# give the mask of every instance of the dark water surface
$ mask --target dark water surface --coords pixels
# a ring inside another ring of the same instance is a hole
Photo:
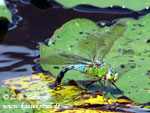
[[[114,14],[98,13],[78,12],[72,9],[54,8],[50,8],[45,10],[41,10],[29,4],[23,4],[20,2],[14,2],[10,1],[10,3],[15,3],[17,6],[18,11],[17,15],[19,15],[24,19],[18,23],[16,28],[8,31],[4,36],[3,40],[0,44],[0,84],[2,84],[2,80],[8,79],[21,76],[26,76],[30,75],[36,71],[34,70],[35,64],[33,63],[33,59],[39,56],[38,43],[43,42],[50,37],[51,37],[54,31],[66,22],[72,19],[79,18],[85,18],[90,19],[96,22],[103,21],[108,21],[110,22],[116,19],[127,17],[129,17],[137,19],[141,15],[135,12],[133,12],[129,14]],[[140,111],[141,113],[147,111]]]

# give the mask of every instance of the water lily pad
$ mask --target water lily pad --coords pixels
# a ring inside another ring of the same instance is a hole
[[[150,22],[149,20],[150,16],[149,14],[143,17],[138,20],[130,19],[124,19],[124,21],[127,21],[128,26],[126,32],[125,32],[123,37],[117,40],[116,44],[113,46],[112,50],[109,54],[106,62],[107,62],[113,66],[114,68],[120,65],[121,69],[116,71],[122,71],[120,70],[126,69],[126,72],[122,75],[120,75],[120,79],[115,83],[123,92],[124,90],[124,95],[128,97],[138,103],[143,103],[150,102],[150,77],[149,73],[150,67],[149,69],[150,62],[149,64],[150,56],[150,47],[149,42],[150,36],[149,38],[150,33],[149,28]],[[135,64],[131,66],[130,67],[126,67],[125,64]]]
[[[2,18],[4,18],[9,19],[7,20],[11,22],[11,16],[12,18],[11,13],[6,6],[5,2],[6,1],[2,0],[0,2],[0,21],[1,19]]]
[[[89,35],[90,34],[99,33],[101,32],[99,28],[95,23],[90,20],[86,19],[74,19],[76,20],[72,20],[63,25],[61,28],[57,29],[49,42],[49,46],[47,46],[43,44],[40,45],[40,57],[43,57],[52,54],[56,54],[61,52],[65,53],[69,53],[71,54],[75,53],[78,41],[84,37]],[[85,76],[83,79],[84,74],[82,74],[79,72],[72,70],[68,72],[67,72],[66,76],[65,74],[64,82],[68,82],[68,79],[79,80],[85,79]],[[41,64],[42,68],[47,71],[50,71],[53,75],[57,77],[58,74],[64,66],[65,65],[59,66],[61,65],[47,65]],[[51,60],[55,60],[55,57],[54,59]],[[73,76],[72,74],[73,72]]]
[[[61,28],[57,29],[49,42],[49,46],[47,46],[43,44],[40,45],[40,57],[42,57],[47,56],[52,54],[63,53],[76,54],[88,59],[89,59],[89,56],[80,51],[80,53],[78,52],[77,51],[79,41],[85,37],[94,34],[100,34],[100,35],[105,33],[108,31],[109,31],[109,38],[112,37],[110,34],[112,33],[114,38],[115,37],[118,37],[122,31],[123,33],[125,29],[123,26],[118,26],[116,29],[116,26],[117,24],[111,27],[107,27],[103,28],[103,29],[97,26],[96,23],[93,22],[87,19],[74,19],[67,23],[62,26]],[[62,68],[67,65],[59,65],[59,61],[57,59],[55,55],[52,57],[45,60],[47,61],[44,61],[48,64],[41,64],[44,70],[49,71],[50,71],[56,78],[58,74],[62,69]],[[86,75],[74,70],[70,70],[70,71],[66,73],[64,79],[63,77],[63,82],[68,82],[68,80],[84,80],[88,79]],[[48,62],[57,62],[58,65],[49,65],[50,63]],[[64,63],[65,61],[65,59],[61,59],[63,60]],[[85,47],[83,44],[83,48]],[[113,31],[118,31],[116,32]],[[97,43],[96,41],[95,43]]]
[[[110,65],[114,70],[118,71],[120,75],[119,80],[115,83],[122,91],[121,93],[117,92],[115,94],[115,92],[112,88],[108,87],[106,87],[105,92],[108,97],[115,98],[119,97],[123,95],[128,97],[134,101],[138,103],[143,103],[150,102],[149,97],[150,99],[150,91],[149,86],[150,88],[150,82],[149,78],[150,74],[149,64],[150,56],[150,44],[150,39],[149,34],[150,36],[149,26],[150,22],[149,20],[150,16],[149,14],[137,20],[126,18],[128,19],[122,19],[118,21],[125,22],[127,23],[127,28],[124,34],[116,41],[106,59],[106,63]],[[62,52],[67,53],[74,54],[77,48],[76,47],[78,40],[82,39],[84,37],[93,33],[97,33],[100,34],[107,30],[111,30],[111,27],[102,28],[98,27],[95,23],[89,20],[85,19],[75,19],[65,24],[60,28],[56,30],[53,36],[49,42],[49,46],[43,45],[45,44],[40,45],[40,56],[43,57],[52,54],[56,54]],[[74,70],[71,70],[65,74],[65,77],[63,78],[63,82],[67,82],[69,80],[85,80],[87,79],[86,75],[80,73]],[[44,70],[50,71],[54,76],[57,76],[63,66],[53,66],[41,64]],[[96,89],[100,89],[100,84],[96,83],[97,84],[94,84]]]
[[[125,8],[132,9],[130,10],[138,11],[142,10],[146,8],[147,10],[150,6],[150,1],[148,0],[140,0],[136,1],[138,0],[131,0],[133,1],[129,0],[121,1],[123,0],[110,0],[112,1],[106,0],[70,0],[72,1],[68,0],[56,0],[57,2],[68,8],[73,7],[78,5],[82,5],[85,4],[94,6],[104,8],[115,6],[119,6]]]

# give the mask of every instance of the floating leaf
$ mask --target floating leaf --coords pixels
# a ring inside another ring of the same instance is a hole
[[[65,24],[55,32],[53,36],[49,42],[49,47],[43,44],[40,45],[40,56],[43,63],[44,61],[44,65],[42,62],[41,65],[45,71],[49,71],[55,76],[57,77],[58,74],[67,63],[64,62],[69,62],[61,55],[63,53],[68,54],[72,54],[84,57],[85,58],[92,60],[93,59],[89,58],[93,56],[88,56],[86,53],[81,50],[79,54],[77,50],[80,48],[82,49],[83,48],[79,45],[86,36],[87,38],[87,36],[92,40],[93,37],[94,40],[94,37],[97,39],[98,37],[92,35],[95,34],[99,36],[104,37],[105,37],[105,40],[106,44],[107,44],[109,40],[106,39],[109,38],[113,39],[113,37],[115,37],[114,41],[118,38],[121,33],[125,30],[124,26],[122,26],[120,25],[125,23],[122,21],[119,22],[114,25],[115,26],[102,28],[99,27],[93,22],[89,20],[85,19],[74,19],[76,20],[71,20],[71,21]],[[68,80],[74,80],[83,81],[91,79],[92,78],[87,77],[86,75],[74,70],[69,70],[71,71],[67,72],[63,78],[63,82],[67,84]],[[98,82],[98,86],[97,86],[93,89],[98,90],[102,87],[101,86]],[[88,53],[88,49],[83,49],[84,50]],[[68,65],[72,63],[73,64],[75,63],[70,61]],[[98,52],[98,57],[101,56],[100,52],[99,54]],[[57,56],[54,54],[60,54],[60,55],[61,56]],[[49,65],[50,63],[54,64],[53,63],[57,65]],[[106,48],[109,52],[110,48]],[[47,56],[46,59],[44,59],[44,56]],[[80,57],[76,57],[79,58],[75,60],[81,59]],[[103,52],[104,50],[105,48],[102,48]],[[113,45],[113,43],[109,43],[112,45]],[[73,59],[73,57],[69,57],[72,59]],[[88,42],[90,43],[93,41]],[[81,46],[85,47],[84,45]],[[59,60],[57,60],[58,58],[59,57]],[[83,84],[86,85],[87,83]],[[88,36],[92,36],[92,37],[90,37]],[[102,40],[98,41],[101,42],[101,41]],[[92,44],[89,45],[92,46]],[[48,56],[51,55],[50,57]],[[58,61],[61,60],[63,61]],[[61,64],[62,66],[59,65]]]
[[[11,14],[11,13],[6,6],[6,5],[4,0],[1,0],[0,3],[0,20],[2,18],[6,18],[7,19],[11,22],[12,19],[10,18],[12,17]]]
[[[119,6],[125,8],[132,9],[130,10],[138,11],[142,10],[146,8],[149,8],[150,6],[150,1],[148,0],[137,0],[139,1],[135,0],[130,1],[132,0],[123,0],[125,1],[119,0],[110,0],[112,1],[106,0],[70,0],[72,1],[68,0],[56,0],[57,2],[68,8],[73,7],[79,5],[85,5],[83,4],[88,5],[90,5],[98,7],[105,8],[112,6]]]
[[[120,89],[123,92],[117,92],[113,89],[109,87],[106,87],[105,92],[105,94],[106,92],[108,97],[114,98],[124,95],[128,97],[138,103],[144,103],[149,102],[150,95],[150,91],[149,86],[150,88],[150,83],[149,76],[150,70],[148,66],[150,65],[148,61],[150,60],[150,43],[149,45],[150,36],[149,38],[150,33],[149,29],[150,21],[149,22],[150,15],[147,15],[137,20],[131,19],[121,19],[121,22],[125,22],[127,23],[127,27],[126,31],[123,36],[120,37],[115,43],[110,52],[107,56],[106,61],[107,64],[111,65],[111,66],[114,70],[119,72],[120,74],[119,80],[115,83]],[[95,23],[90,21],[86,19],[75,19],[65,24],[59,29],[57,29],[52,38],[49,42],[50,47],[43,45],[45,44],[40,45],[40,56],[42,57],[47,56],[51,54],[56,54],[62,52],[68,54],[75,54],[77,49],[78,41],[79,40],[89,35],[96,33],[101,34],[107,30],[112,28],[105,27],[107,28],[99,28]],[[74,70],[71,70],[65,74],[65,77],[63,78],[63,82],[68,82],[68,80],[85,80],[87,79],[86,75],[82,74],[81,73]],[[41,64],[44,70],[50,71],[53,75],[57,77],[58,74],[61,70],[63,66],[59,66],[55,65],[56,66],[45,65]],[[100,90],[101,87],[99,83],[95,83],[97,84],[94,84],[95,90]]]
[[[150,61],[150,44],[149,46],[150,33],[149,28],[150,22],[149,17],[150,19],[150,15],[149,14],[143,17],[138,20],[130,19],[124,19],[124,21],[127,21],[128,25],[126,32],[125,32],[123,37],[117,40],[116,44],[113,46],[112,50],[109,54],[106,62],[112,65],[113,67],[114,68],[118,66],[120,66],[122,69],[116,71],[120,71],[124,69],[129,68],[120,78],[115,84],[124,92],[124,95],[128,97],[138,103],[143,103],[150,102],[150,77],[149,73],[150,67],[149,69]],[[126,67],[125,64],[132,64],[130,63],[135,64],[128,67]]]
[[[61,52],[65,53],[74,54],[76,50],[77,46],[79,40],[91,34],[99,33],[101,32],[98,26],[93,22],[87,19],[74,19],[76,20],[72,20],[63,25],[61,28],[57,29],[49,42],[49,47],[43,44],[40,45],[40,57],[42,57],[50,55],[51,53],[56,54]],[[68,82],[68,79],[79,80],[86,79],[82,76],[86,76],[85,75],[73,70],[67,72],[67,76],[66,74],[63,80],[67,82]],[[47,65],[41,64],[44,70],[50,71],[54,76],[57,76],[58,74],[64,66],[65,65],[59,66],[61,65]],[[73,75],[71,74],[74,73]]]

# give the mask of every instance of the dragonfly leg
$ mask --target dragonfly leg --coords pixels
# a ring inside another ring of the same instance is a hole
[[[100,77],[99,82],[101,85],[102,86],[104,85],[101,83],[101,79]]]
[[[101,91],[101,95],[104,97],[105,101],[103,102],[107,102],[109,104],[108,98],[103,94],[103,91],[105,87],[105,82],[106,80],[104,78],[104,84],[101,83],[101,79],[99,79],[99,83],[100,83],[102,87],[100,93]]]
[[[112,88],[113,88],[111,84],[110,85],[110,81],[107,81],[107,82],[111,89]]]
[[[106,76],[105,74],[104,77],[104,84],[103,84],[100,82],[102,85],[102,87],[100,91],[102,94],[105,88]]]
[[[104,88],[104,84],[102,84],[101,79],[100,77],[99,82],[100,83],[102,87],[101,90]]]
[[[123,92],[112,82],[110,82],[117,90]]]

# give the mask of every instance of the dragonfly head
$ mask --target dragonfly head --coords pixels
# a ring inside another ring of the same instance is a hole
[[[118,78],[119,77],[119,73],[117,72],[115,72],[111,69],[113,68],[110,68],[108,73],[107,78],[108,79],[112,82],[115,82]]]

